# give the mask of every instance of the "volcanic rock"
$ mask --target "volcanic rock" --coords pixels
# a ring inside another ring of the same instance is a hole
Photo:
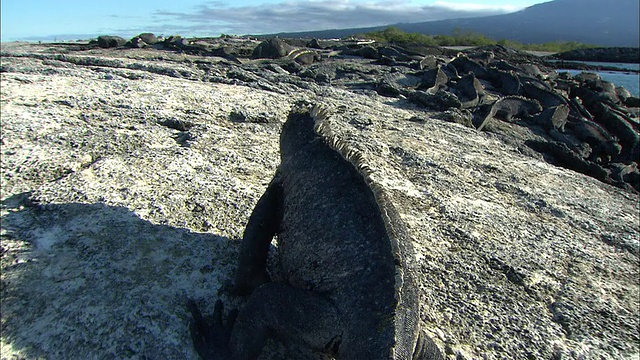
[[[210,52],[200,54],[174,48],[106,49],[88,45],[8,43],[2,46],[2,132],[0,232],[1,352],[3,358],[32,359],[106,358],[197,359],[189,334],[190,317],[184,303],[188,297],[200,303],[204,313],[211,314],[220,288],[232,277],[245,224],[278,165],[280,126],[296,101],[320,102],[330,110],[329,126],[344,143],[362,153],[373,180],[385,191],[405,222],[416,253],[416,280],[419,284],[422,328],[451,359],[524,358],[531,359],[632,358],[639,353],[640,261],[637,160],[626,152],[633,139],[620,136],[629,129],[600,124],[604,119],[591,102],[571,95],[566,127],[558,126],[566,108],[556,108],[544,124],[536,119],[550,109],[493,117],[482,131],[457,124],[483,114],[501,99],[511,99],[487,78],[474,73],[486,96],[481,105],[464,111],[453,101],[459,79],[473,79],[462,65],[434,95],[418,89],[422,73],[412,60],[388,66],[345,52],[353,43],[345,40],[318,50],[322,60],[306,66],[287,59],[250,59],[250,51],[260,43],[249,38],[200,39],[245,56],[233,61]],[[316,354],[301,354],[275,339],[265,350],[260,359],[310,358]],[[635,130],[637,121],[623,104],[608,104],[603,114],[616,114]],[[566,76],[566,87],[573,95],[588,84]],[[278,279],[278,248],[272,247],[269,272]],[[398,92],[381,96],[375,88],[385,78]],[[243,299],[222,296],[228,308],[242,307]],[[519,65],[496,50],[492,61],[504,60],[518,69]],[[533,77],[516,70],[512,75],[522,83]],[[436,98],[437,110],[421,103]],[[542,78],[549,90],[556,91],[552,81]],[[436,53],[438,64],[451,60]],[[470,59],[486,70],[492,65]]]

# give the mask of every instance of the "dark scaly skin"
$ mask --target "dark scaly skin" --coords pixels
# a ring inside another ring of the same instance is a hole
[[[251,294],[246,304],[240,311],[231,331],[228,347],[217,345],[220,337],[203,325],[193,325],[192,329],[201,329],[192,337],[200,355],[215,359],[229,359],[225,352],[232,354],[231,359],[254,359],[259,355],[267,337],[272,336],[291,342],[301,343],[313,350],[330,354],[339,359],[442,359],[442,355],[432,340],[419,330],[419,308],[417,288],[412,277],[408,259],[413,258],[406,230],[396,211],[379,189],[368,180],[366,170],[358,164],[359,158],[348,152],[343,144],[332,139],[326,127],[318,126],[325,116],[325,112],[298,108],[291,113],[283,128],[281,138],[281,164],[270,184],[253,211],[245,231],[235,283],[235,290],[240,293]],[[278,235],[278,253],[283,283],[268,282],[265,267],[269,244],[274,235]],[[221,319],[210,327],[225,331]],[[203,321],[196,308],[192,307],[193,319]]]

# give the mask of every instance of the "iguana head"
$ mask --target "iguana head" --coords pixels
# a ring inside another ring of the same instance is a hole
[[[319,139],[323,121],[327,118],[327,113],[326,109],[319,105],[308,106],[310,105],[299,104],[295,106],[289,114],[288,118],[283,126],[280,139],[281,149],[281,156],[285,156],[289,154],[293,154],[306,145],[311,143],[315,140]]]

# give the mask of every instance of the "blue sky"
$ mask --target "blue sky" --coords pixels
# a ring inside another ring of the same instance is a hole
[[[222,33],[233,34],[253,34],[372,26],[406,22],[413,22],[497,14],[515,11],[547,0],[334,0],[236,0],[232,2],[192,0],[112,0],[108,1],[66,0],[1,0],[1,29],[0,36],[2,41],[27,40],[66,40],[85,39],[105,34],[131,37],[142,32],[150,32],[167,35],[178,34],[185,36],[217,36]]]

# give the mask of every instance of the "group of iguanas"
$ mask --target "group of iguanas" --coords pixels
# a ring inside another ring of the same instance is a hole
[[[495,119],[530,128],[545,139],[535,138],[525,140],[527,146],[552,157],[550,161],[634,192],[640,191],[640,175],[635,164],[640,156],[640,123],[631,108],[638,108],[638,99],[623,88],[617,88],[613,83],[602,80],[596,73],[583,73],[574,77],[566,73],[559,73],[546,69],[543,64],[521,62],[516,63],[497,58],[493,51],[478,49],[477,52],[461,53],[449,60],[430,55],[421,62],[423,76],[421,85],[413,92],[401,89],[397,91],[416,104],[441,111],[457,109],[471,115],[473,127],[483,131]],[[496,47],[495,52],[499,54],[501,49]],[[385,95],[391,93],[385,89]]]

